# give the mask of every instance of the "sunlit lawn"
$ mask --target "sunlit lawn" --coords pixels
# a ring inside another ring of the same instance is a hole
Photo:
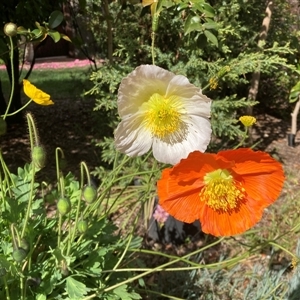
[[[78,68],[52,69],[41,69],[33,70],[29,78],[28,79],[35,85],[52,96],[53,100],[64,98],[79,97],[84,94],[83,93],[91,88],[92,84],[89,79],[91,72],[88,67],[82,67]],[[9,80],[7,74],[5,70],[0,70],[0,76],[2,84],[3,91],[6,98],[9,96],[10,90],[10,85]],[[26,70],[22,72],[20,82],[24,77],[26,73]]]

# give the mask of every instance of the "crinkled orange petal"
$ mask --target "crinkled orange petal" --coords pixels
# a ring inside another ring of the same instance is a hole
[[[200,153],[202,152],[196,151],[189,154],[189,159],[182,159],[180,163],[169,169],[165,169],[162,174],[162,178],[157,183],[158,188],[159,204],[171,215],[175,218],[183,222],[191,223],[199,218],[200,210],[205,203],[200,201],[199,197],[199,193],[203,185],[203,179],[205,174],[219,168],[221,164],[223,168],[232,166],[232,164],[225,161],[221,158],[217,162],[215,154]]]
[[[253,226],[260,221],[263,213],[263,209],[275,201],[278,197],[281,191],[284,181],[284,173],[281,164],[272,158],[269,154],[258,151],[256,152],[250,149],[238,149],[234,150],[221,151],[217,154],[204,154],[197,151],[190,153],[187,159],[182,159],[180,163],[169,169],[164,170],[161,178],[158,182],[158,193],[160,204],[168,213],[178,220],[189,223],[199,219],[201,223],[203,231],[216,236],[229,236],[242,233]],[[208,206],[199,197],[199,193],[204,185],[203,179],[205,174],[217,169],[227,169],[233,176],[237,184],[240,183],[245,190],[245,197],[236,210],[229,213],[214,210]]]
[[[258,222],[261,220],[262,215],[263,211],[263,207],[256,201],[248,197],[245,202],[241,204],[238,211],[231,212],[230,214],[226,213],[220,213],[212,209],[206,205],[202,211],[199,219],[201,223],[201,228],[203,232],[216,236],[230,236],[242,233],[254,226]]]
[[[234,172],[242,177],[243,185],[249,196],[257,201],[262,202],[262,206],[266,207],[273,203],[278,197],[282,189],[285,178],[283,169],[281,164],[274,159],[269,154],[259,151],[254,151],[250,149],[239,149],[235,150],[222,151],[217,154],[226,158],[226,159],[235,161],[235,165],[232,169]]]

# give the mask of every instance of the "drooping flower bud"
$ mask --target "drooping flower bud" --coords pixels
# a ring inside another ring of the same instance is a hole
[[[26,250],[25,250],[22,248],[16,248],[13,252],[12,254],[13,258],[16,262],[21,262],[25,259],[27,255]]]
[[[17,25],[11,22],[10,23],[6,23],[4,26],[4,33],[8,36],[12,37],[16,35],[17,35]]]
[[[71,203],[69,199],[67,198],[60,198],[57,203],[57,208],[60,214],[63,216],[68,213],[70,212],[71,208]]]
[[[81,232],[81,234],[85,233],[88,227],[88,222],[85,220],[80,220],[77,224],[77,228],[80,234]]]
[[[91,204],[96,200],[97,196],[97,191],[95,187],[91,185],[88,185],[84,187],[83,193],[83,197],[85,201],[89,204]]]
[[[43,146],[34,146],[32,152],[32,161],[35,166],[36,167],[40,169],[44,167],[45,166],[46,156],[46,152]]]

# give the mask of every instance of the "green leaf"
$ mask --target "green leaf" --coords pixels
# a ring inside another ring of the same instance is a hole
[[[47,33],[44,33],[46,32],[39,30],[41,29],[33,29],[31,33],[35,36],[33,37],[32,37],[31,41],[37,42],[41,42],[42,41],[47,37]]]
[[[36,296],[36,300],[46,300],[47,299],[45,295],[43,294],[37,294]]]
[[[78,281],[72,277],[67,277],[66,282],[66,290],[71,300],[80,300],[84,298],[83,296],[87,294],[87,292],[86,285]]]
[[[49,18],[49,26],[52,30],[53,29],[60,25],[62,22],[64,18],[63,13],[61,11],[57,11],[57,10],[52,12]]]
[[[121,286],[120,286],[113,290],[114,294],[118,296],[119,298],[120,299],[125,300],[138,299],[142,299],[141,296],[136,293],[132,291],[132,292],[127,291],[127,285],[125,284]]]
[[[73,42],[71,40],[67,35],[60,33],[61,38],[69,42]]]
[[[216,36],[209,31],[207,30],[205,30],[204,33],[207,38],[208,42],[209,41],[216,46],[218,46],[218,41]]]
[[[291,93],[296,92],[300,92],[300,80],[293,88],[292,86]]]
[[[289,102],[292,103],[297,101],[300,95],[300,81],[291,89],[289,97]]]
[[[59,32],[54,30],[49,30],[48,35],[52,38],[55,43],[56,43],[60,40],[61,36]]]
[[[219,28],[219,24],[218,24],[210,19],[207,19],[207,22],[202,24],[205,29],[213,29],[217,30]]]
[[[215,16],[215,12],[213,7],[206,3],[203,4],[204,9],[205,17],[213,18]]]
[[[184,26],[184,31],[185,35],[186,35],[193,31],[201,31],[203,30],[202,25],[200,22],[200,17],[198,16],[192,16],[190,15],[187,19]]]

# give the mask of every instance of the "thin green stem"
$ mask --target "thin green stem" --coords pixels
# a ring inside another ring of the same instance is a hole
[[[31,147],[31,151],[33,151],[34,145],[37,146],[40,144],[39,141],[38,131],[36,127],[35,123],[31,114],[29,113],[26,115],[28,124],[29,132],[30,143]]]
[[[175,259],[171,261],[161,265],[155,268],[153,268],[147,271],[135,276],[123,281],[111,286],[104,289],[103,292],[105,292],[113,290],[118,287],[123,285],[134,281],[147,275],[158,271],[162,271],[168,266],[178,262],[183,258],[184,259],[190,256],[192,256],[204,251],[205,250],[214,246],[218,244],[224,240],[224,238],[220,238],[220,239],[193,252],[186,255],[182,257],[178,257]],[[98,296],[99,295],[95,293],[83,299],[84,300],[86,300],[94,298]]]
[[[57,147],[55,151],[56,168],[56,173],[58,185],[58,192],[60,192],[60,186],[59,181],[60,183],[60,171],[59,160],[59,156],[58,152],[62,153],[61,154],[61,157],[64,158],[64,154],[63,150],[59,147]]]
[[[242,146],[243,146],[245,141],[248,136],[248,128],[249,127],[245,126],[245,130],[243,135],[242,138],[242,139],[239,143],[239,144],[234,147],[233,150],[237,149]]]
[[[21,298],[22,300],[26,300],[24,297],[24,280],[22,276],[20,276],[20,286]]]
[[[155,65],[155,37],[156,35],[154,31],[151,33],[151,50],[152,60],[152,64]]]
[[[32,116],[29,112],[26,116],[27,120],[29,134],[29,138],[30,142],[31,152],[33,151],[34,145],[34,132],[32,123],[34,123],[33,120]]]
[[[296,259],[298,257],[290,251],[285,248],[282,246],[276,243],[270,241],[269,244],[282,250],[290,255],[294,258]]]
[[[74,241],[77,228],[77,225],[79,217],[81,204],[82,194],[82,192],[84,184],[84,169],[87,177],[88,184],[91,185],[90,176],[87,166],[85,162],[81,162],[80,165],[81,177],[80,190],[81,190],[78,201],[76,213],[73,228],[71,231],[72,232],[71,237],[69,240],[68,248],[67,250],[67,254],[68,256],[70,251],[71,245],[71,243]]]
[[[58,230],[58,234],[57,247],[60,248],[61,239],[62,225],[62,216],[57,210],[57,212],[59,215]],[[65,177],[61,176],[58,183],[60,186],[60,193],[61,198],[64,198],[64,178]]]
[[[30,190],[28,204],[26,212],[25,219],[23,226],[22,232],[21,234],[21,238],[23,238],[25,234],[26,227],[28,222],[31,209],[33,199],[33,195],[35,179],[35,167],[33,163],[32,166],[32,176],[30,186]]]
[[[19,109],[11,113],[7,113],[6,115],[2,115],[0,116],[4,118],[3,119],[5,118],[3,117],[12,116],[23,110],[25,108],[33,101],[31,98],[28,102]]]
[[[12,102],[14,91],[15,82],[14,79],[14,62],[13,64],[14,48],[13,41],[12,37],[9,36],[10,46],[10,55],[11,71],[11,75],[12,79],[11,80],[12,84],[11,85],[11,91],[9,101],[4,115],[3,117],[4,121],[5,119],[8,114],[8,112],[10,108]]]
[[[13,248],[16,249],[18,246],[18,242],[17,244],[16,240],[15,231],[16,233],[15,229],[14,224],[11,224],[10,228],[12,237]]]
[[[6,296],[6,300],[10,300],[10,297],[9,290],[6,278],[6,274],[3,278],[4,283],[5,287]]]

